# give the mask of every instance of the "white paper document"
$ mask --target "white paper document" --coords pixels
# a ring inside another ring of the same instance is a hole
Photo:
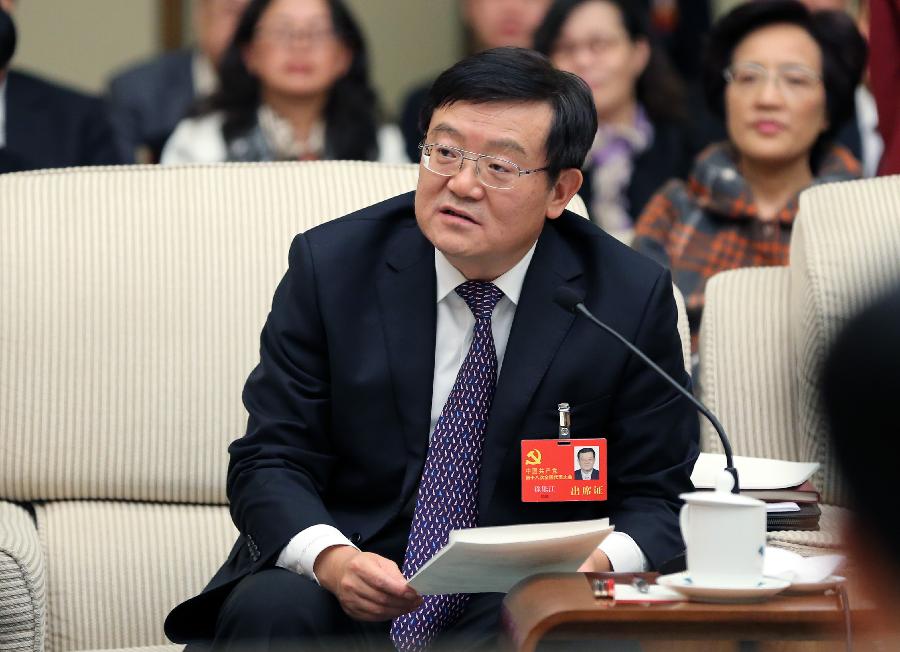
[[[534,574],[550,572],[575,572],[600,543],[614,528],[609,525],[608,518],[585,521],[516,525],[455,530],[450,533],[448,544],[432,557],[409,581],[409,585],[423,595],[450,593],[507,592],[519,581]]]
[[[779,489],[797,486],[809,479],[820,468],[817,462],[795,462],[773,459],[733,456],[734,464],[738,472],[741,489]],[[700,453],[691,476],[694,486],[699,489],[715,487],[715,481],[725,466],[725,456],[721,454]]]
[[[773,502],[775,503],[766,502],[766,513],[787,513],[800,511],[800,506],[795,502]]]

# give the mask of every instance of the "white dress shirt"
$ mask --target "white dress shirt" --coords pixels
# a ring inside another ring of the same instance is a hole
[[[437,317],[430,433],[434,432],[435,427],[473,339],[475,318],[465,301],[453,290],[467,280],[445,257],[440,251],[435,250],[435,266],[437,281]],[[338,529],[326,524],[317,524],[302,531],[293,537],[278,557],[276,565],[296,572],[318,582],[313,571],[315,560],[326,548],[337,545],[353,545]],[[535,250],[536,243],[516,265],[492,282],[504,293],[492,312],[491,322],[498,362],[498,376],[503,361],[508,339],[525,276]],[[647,569],[647,560],[640,548],[630,536],[621,532],[612,532],[599,546],[609,558],[614,570],[624,572],[639,572]]]

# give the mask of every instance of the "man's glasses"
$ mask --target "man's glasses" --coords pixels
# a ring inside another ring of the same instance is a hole
[[[422,143],[418,146],[422,151],[421,161],[426,169],[441,176],[450,177],[460,172],[465,160],[474,161],[476,177],[485,186],[496,189],[505,190],[513,188],[521,176],[548,170],[547,166],[533,169],[523,169],[514,163],[505,159],[472,152],[455,147],[434,143]]]
[[[787,64],[779,66],[773,71],[759,64],[751,62],[744,62],[731,65],[724,72],[724,78],[732,87],[741,92],[756,92],[763,88],[772,78],[785,97],[793,98],[808,95],[817,88],[822,81],[822,76],[810,68],[797,64]]]

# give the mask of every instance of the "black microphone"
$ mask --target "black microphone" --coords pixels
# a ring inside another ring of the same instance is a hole
[[[740,492],[737,470],[733,463],[731,446],[723,428],[716,417],[696,398],[656,364],[639,349],[615,330],[595,317],[586,307],[578,293],[574,290],[565,286],[559,286],[554,294],[554,301],[567,311],[584,316],[618,340],[689,400],[710,422],[716,431],[723,446],[726,458],[726,470],[733,478],[735,482],[731,492],[736,494]]]

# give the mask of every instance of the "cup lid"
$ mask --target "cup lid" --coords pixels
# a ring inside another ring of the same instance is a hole
[[[690,504],[728,506],[744,506],[748,507],[763,506],[764,502],[754,498],[725,491],[717,490],[710,491],[708,490],[680,494],[679,498]]]

